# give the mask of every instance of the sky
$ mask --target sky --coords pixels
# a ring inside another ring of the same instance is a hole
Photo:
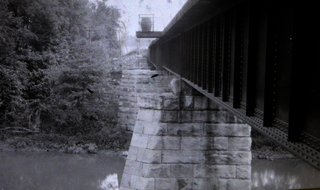
[[[111,5],[117,8],[119,8],[122,16],[120,20],[126,25],[126,28],[129,35],[135,36],[135,32],[139,30],[139,14],[154,14],[155,19],[154,30],[157,31],[162,31],[165,27],[171,20],[181,8],[187,0],[109,0],[105,3],[108,5]]]

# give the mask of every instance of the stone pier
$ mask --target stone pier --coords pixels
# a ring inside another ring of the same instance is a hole
[[[174,92],[169,92],[168,86],[173,76],[163,71],[149,71],[124,71],[124,75],[128,76],[127,80],[135,85],[129,85],[132,89],[126,96],[132,96],[134,100],[129,104],[125,104],[125,95],[121,110],[135,109],[127,115],[132,126],[127,128],[133,130],[132,138],[121,183],[121,190],[143,190],[148,189],[153,190],[195,189],[204,190],[208,189],[245,190],[250,189],[251,173],[251,146],[250,127],[204,96],[199,94],[179,80],[174,79],[171,86]],[[152,74],[159,74],[158,82],[151,85],[147,77]],[[120,118],[125,119],[120,112]],[[163,80],[159,80],[161,76]]]

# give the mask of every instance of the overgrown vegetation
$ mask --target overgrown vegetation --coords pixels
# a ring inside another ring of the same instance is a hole
[[[0,30],[0,138],[4,140],[12,136],[27,134],[55,134],[70,137],[78,137],[78,141],[83,140],[97,143],[100,147],[117,148],[123,148],[125,141],[124,132],[115,125],[116,115],[114,109],[110,108],[114,106],[113,99],[108,96],[115,92],[110,92],[110,73],[114,66],[110,60],[118,56],[120,45],[116,38],[120,13],[118,9],[106,5],[105,1],[92,3],[87,0],[1,0],[0,4],[0,19],[1,23]]]

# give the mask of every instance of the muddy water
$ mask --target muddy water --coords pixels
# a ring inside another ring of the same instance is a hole
[[[277,160],[273,161],[259,160],[252,160],[252,190],[281,190],[290,189],[309,188],[313,188],[320,187],[320,171],[312,167],[303,161],[299,159],[288,159],[284,160]]]
[[[98,154],[94,155],[84,154],[71,154],[43,152],[0,152],[0,190],[86,190],[105,189],[109,185],[106,184],[107,176],[117,177],[119,181],[121,178],[124,167],[125,161],[123,157],[115,155]]]
[[[84,154],[70,154],[47,152],[0,152],[0,190],[89,190],[110,189],[110,181],[117,182],[118,186],[124,168],[125,160],[122,156],[101,154],[94,155]],[[264,160],[252,160],[252,190],[276,190],[320,187],[320,172],[299,159],[289,159],[285,160],[268,161]]]

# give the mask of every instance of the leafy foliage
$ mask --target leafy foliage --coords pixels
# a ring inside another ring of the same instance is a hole
[[[0,19],[1,23],[0,30],[0,130],[9,127],[22,127],[34,131],[39,131],[45,133],[57,133],[70,136],[81,134],[89,135],[96,134],[117,134],[120,129],[116,129],[113,120],[106,110],[111,105],[107,95],[108,77],[112,66],[109,59],[117,56],[119,44],[116,38],[120,12],[113,7],[109,7],[103,2],[90,3],[86,0],[2,0],[0,4]],[[111,133],[102,132],[106,130]]]

